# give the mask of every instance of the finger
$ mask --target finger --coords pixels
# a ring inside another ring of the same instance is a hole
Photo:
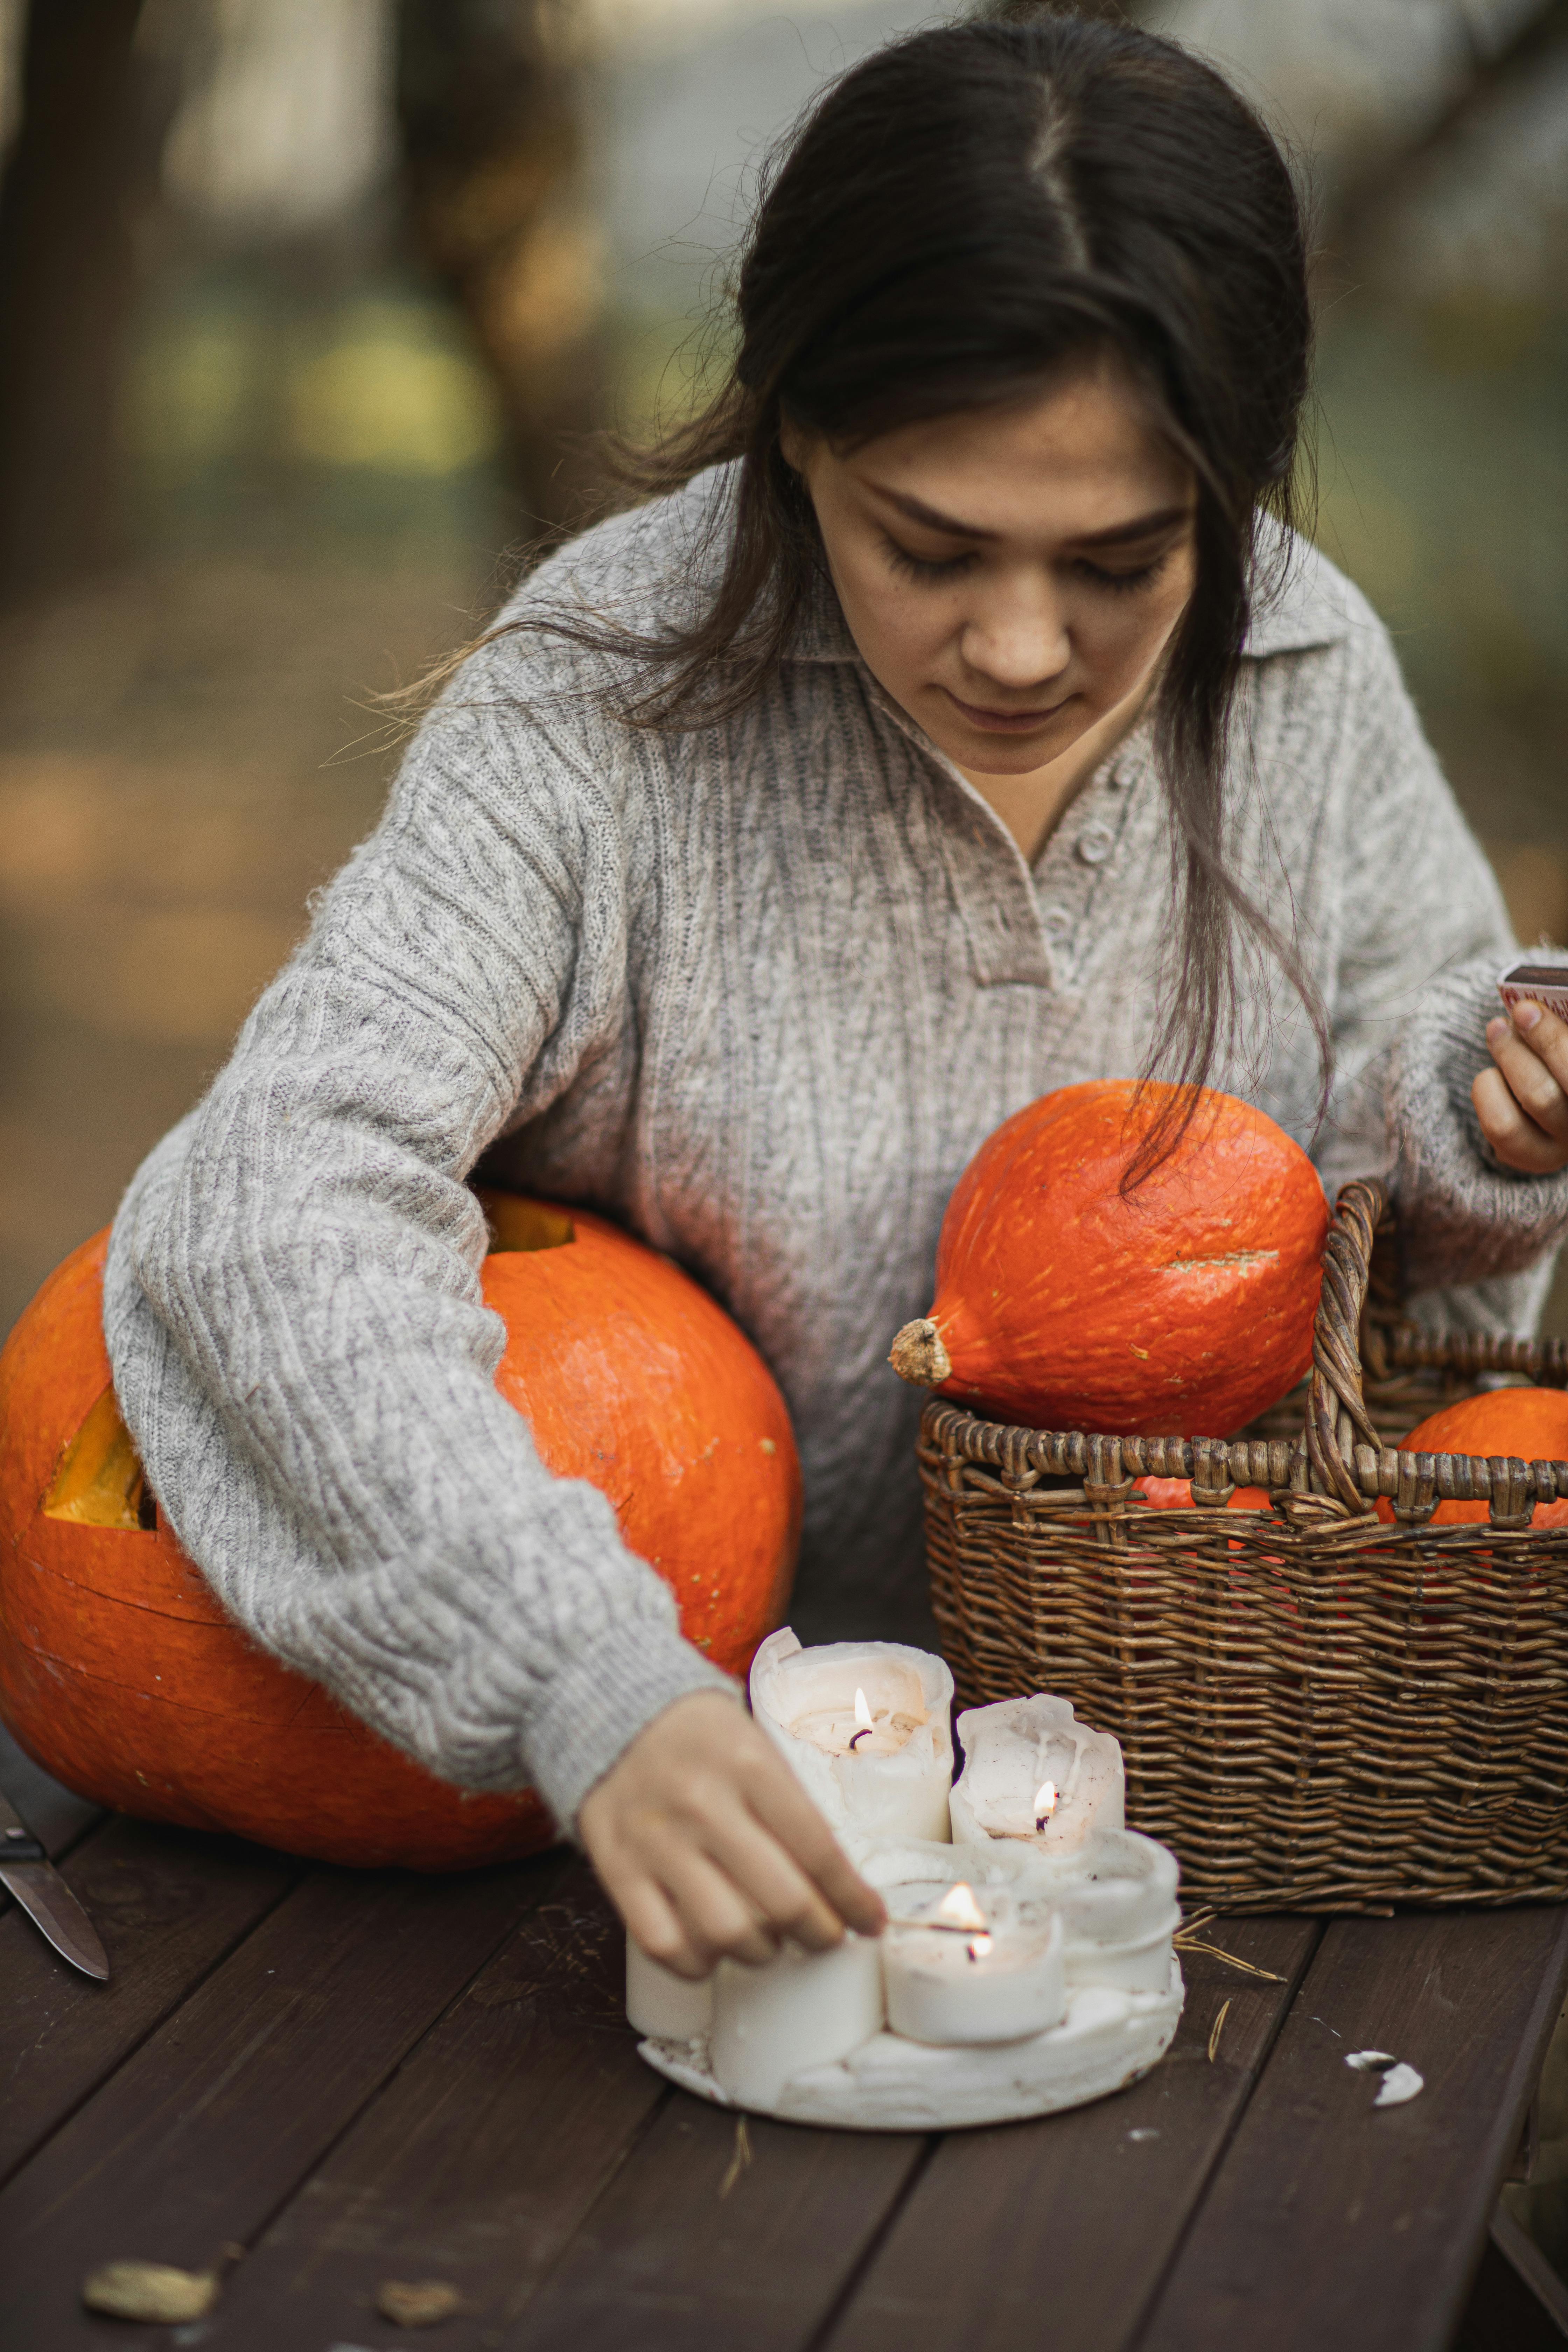
[[[672,1906],[646,1866],[606,1839],[592,1854],[596,1874],[628,1930],[648,1956],[680,1975],[699,1979],[710,1972],[710,1966],[686,1934]]]
[[[747,1798],[753,1811],[815,1884],[840,1919],[861,1934],[879,1935],[887,1919],[883,1901],[855,1872],[823,1818],[780,1759],[777,1773],[758,1773],[747,1780]]]
[[[697,1982],[711,1973],[693,1942],[686,1935],[668,1898],[651,1881],[642,1880],[624,1903],[616,1902],[627,1929],[646,1955],[676,1974]]]
[[[704,1854],[684,1846],[672,1855],[670,1866],[658,1881],[686,1937],[704,1964],[703,1974],[725,1956],[753,1966],[765,1964],[776,1955],[777,1940],[728,1875]]]
[[[770,1830],[729,1783],[698,1778],[688,1786],[686,1803],[679,1812],[645,1811],[638,1822],[638,1854],[657,1882],[668,1886],[679,1879],[686,1855],[704,1855],[732,1885],[774,1938],[790,1936],[811,1949],[826,1949],[842,1939],[840,1917]]]
[[[1527,1041],[1507,1022],[1499,1017],[1488,1025],[1488,1043],[1495,1063],[1522,1109],[1544,1132],[1561,1141],[1568,1140],[1568,1093],[1536,1044],[1536,1032]],[[1542,1014],[1542,1027],[1554,1017]]]
[[[1517,1172],[1532,1174],[1556,1172],[1568,1158],[1568,1146],[1547,1135],[1521,1108],[1500,1070],[1494,1069],[1480,1072],[1473,1083],[1472,1098],[1482,1130],[1500,1162]]]
[[[844,1927],[838,1914],[768,1828],[748,1809],[736,1804],[730,1818],[713,1822],[709,1830],[709,1851],[775,1935],[789,1937],[810,1950],[826,1950],[842,1941]]]
[[[1559,1085],[1568,1090],[1568,1023],[1543,1004],[1527,998],[1510,1007],[1511,1027],[1533,1053],[1542,1060]]]

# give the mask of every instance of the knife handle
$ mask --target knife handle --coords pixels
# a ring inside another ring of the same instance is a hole
[[[4,1793],[0,1790],[0,1861],[33,1862],[48,1859],[45,1848],[31,1833]]]

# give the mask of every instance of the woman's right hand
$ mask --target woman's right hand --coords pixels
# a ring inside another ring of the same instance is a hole
[[[839,1943],[847,1927],[879,1934],[887,1916],[881,1899],[858,1877],[783,1757],[735,1703],[714,1691],[679,1699],[644,1728],[581,1805],[576,1826],[590,1857],[633,1937],[649,1956],[689,1979],[705,1978],[723,1956],[757,1965],[772,1958],[785,1937],[813,1951]]]

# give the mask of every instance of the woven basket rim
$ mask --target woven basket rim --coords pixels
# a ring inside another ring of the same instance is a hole
[[[1367,1413],[1363,1361],[1377,1380],[1403,1370],[1438,1370],[1475,1380],[1490,1373],[1518,1374],[1541,1386],[1568,1389],[1568,1341],[1468,1333],[1430,1333],[1384,1301],[1369,1305],[1374,1252],[1395,1247],[1398,1225],[1383,1181],[1366,1177],[1345,1183],[1337,1198],[1323,1254],[1323,1284],[1314,1326],[1312,1369],[1306,1383],[1302,1434],[1295,1441],[1164,1437],[1076,1430],[1041,1430],[1003,1421],[937,1396],[925,1405],[921,1432],[949,1453],[1012,1475],[1078,1474],[1101,1491],[1128,1486],[1140,1475],[1190,1479],[1195,1507],[1221,1507],[1240,1486],[1262,1486],[1292,1519],[1369,1517],[1380,1499],[1392,1505],[1397,1523],[1419,1528],[1443,1502],[1487,1503],[1494,1528],[1528,1528],[1535,1508],[1568,1499],[1568,1460],[1405,1452],[1384,1443]]]

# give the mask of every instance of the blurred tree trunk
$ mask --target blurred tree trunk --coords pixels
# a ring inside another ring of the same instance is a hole
[[[601,285],[597,236],[581,194],[580,64],[572,53],[570,0],[398,0],[397,101],[406,188],[417,246],[457,298],[500,393],[510,471],[526,533],[570,520],[579,509],[594,471],[591,457],[570,441],[589,427],[603,362],[598,338]]]
[[[0,184],[0,601],[16,604],[101,565],[120,551],[118,415],[125,342],[134,299],[138,217],[152,198],[174,94],[132,47],[143,0],[33,0],[26,19],[22,58],[20,121]]]

